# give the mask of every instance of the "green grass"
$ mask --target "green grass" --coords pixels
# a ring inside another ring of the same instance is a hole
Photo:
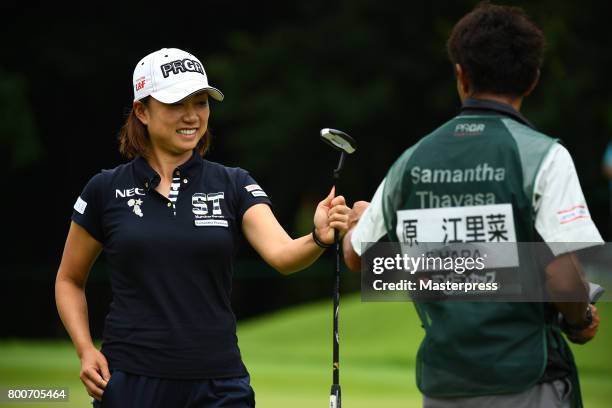
[[[331,377],[331,303],[323,302],[290,309],[243,323],[239,328],[239,340],[244,360],[250,372],[259,407],[268,408],[280,407],[307,408],[327,406]],[[344,405],[351,408],[393,407],[419,407],[422,399],[415,385],[414,371],[415,354],[423,333],[412,305],[408,303],[362,303],[354,296],[341,299],[341,379]],[[68,342],[48,341],[5,341],[0,343],[0,385],[31,386],[38,385],[70,388],[70,404],[53,403],[52,407],[87,407],[89,399],[78,378],[79,364],[72,347]],[[588,345],[574,348],[580,372],[586,408],[609,407],[612,400],[612,330],[609,323],[612,312],[612,303],[600,305],[600,314],[603,320],[598,337]],[[0,407],[41,408],[41,404],[0,404]]]

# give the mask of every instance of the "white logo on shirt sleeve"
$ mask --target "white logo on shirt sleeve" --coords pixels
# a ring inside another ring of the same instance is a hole
[[[251,184],[244,187],[248,192],[251,192],[255,190],[262,190],[262,189],[259,185],[255,184]]]
[[[83,215],[85,211],[87,204],[81,197],[78,197],[78,198],[75,204],[74,205],[74,210]]]
[[[560,224],[566,224],[579,219],[586,218],[590,218],[589,212],[585,205],[577,205],[570,208],[563,210],[557,212],[557,216]]]
[[[255,184],[251,184],[244,187],[246,191],[251,193],[254,197],[267,197],[267,195],[259,185]]]

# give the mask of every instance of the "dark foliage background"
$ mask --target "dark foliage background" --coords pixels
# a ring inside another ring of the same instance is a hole
[[[214,0],[205,2],[166,4],[164,8],[131,4],[92,3],[85,8],[63,9],[53,2],[42,5],[1,5],[3,23],[0,27],[0,161],[3,173],[1,205],[5,228],[0,277],[1,336],[41,336],[64,335],[53,301],[53,280],[58,267],[74,201],[89,178],[102,168],[112,168],[123,161],[117,151],[116,135],[132,102],[131,78],[134,65],[143,55],[163,47],[179,47],[200,57],[212,82],[226,94],[225,102],[212,105],[211,125],[215,138],[208,159],[248,169],[273,199],[275,215],[292,235],[309,232],[314,205],[328,192],[337,155],[317,139],[320,127],[343,128],[359,141],[359,150],[348,162],[340,188],[350,201],[370,198],[388,167],[404,149],[456,113],[459,104],[452,71],[445,54],[445,42],[453,24],[476,4],[472,1],[407,2],[389,1],[230,2]],[[544,132],[562,139],[574,158],[593,217],[604,235],[608,236],[608,186],[601,172],[601,159],[612,129],[612,95],[608,78],[612,59],[612,38],[607,27],[609,16],[605,2],[562,2],[545,0],[537,2],[507,2],[523,6],[547,35],[548,47],[539,87],[524,103],[523,113]],[[240,319],[306,300],[328,296],[331,291],[331,253],[308,271],[285,279],[276,275],[245,244],[237,266],[233,304]],[[92,272],[88,288],[93,332],[97,336],[111,297],[102,257]],[[343,291],[357,290],[357,278],[345,272]]]

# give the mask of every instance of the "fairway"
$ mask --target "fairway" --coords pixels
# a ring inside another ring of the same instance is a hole
[[[258,406],[265,408],[302,408],[327,407],[331,378],[331,302],[319,302],[286,310],[242,323],[239,327],[239,340],[244,360],[250,372]],[[371,408],[420,407],[421,399],[415,385],[414,370],[415,354],[423,333],[411,303],[361,303],[358,297],[352,296],[341,299],[340,320],[341,379],[344,406],[351,408]],[[87,407],[89,399],[78,378],[79,363],[70,343],[58,341],[15,341],[0,342],[0,385],[70,387],[70,403],[52,403],[51,407]],[[612,399],[612,334],[609,321],[612,311],[610,303],[598,306],[602,322],[598,337],[585,347],[573,347],[580,371],[586,408],[608,408]],[[27,408],[48,406],[44,403],[0,403],[0,407]]]

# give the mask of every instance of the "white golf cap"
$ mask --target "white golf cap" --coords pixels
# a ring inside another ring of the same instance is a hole
[[[218,101],[222,101],[224,96],[217,88],[210,86],[203,65],[196,57],[189,53],[175,48],[163,48],[148,55],[138,62],[134,71],[133,78],[134,101],[150,96],[163,103],[175,103],[194,93],[204,90],[213,98]]]

